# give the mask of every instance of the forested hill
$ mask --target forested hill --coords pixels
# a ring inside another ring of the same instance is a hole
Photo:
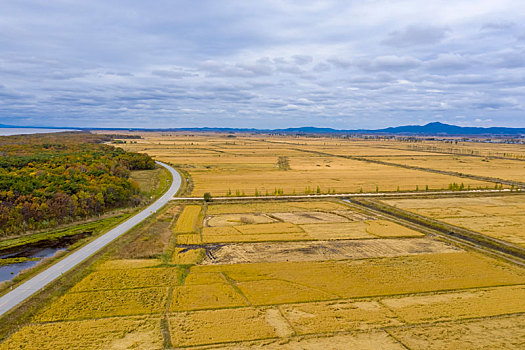
[[[36,229],[41,229],[103,213],[110,209],[139,204],[141,200],[138,189],[128,178],[131,170],[153,169],[156,163],[147,155],[129,152],[102,143],[111,140],[111,136],[93,134],[85,132],[59,133],[0,137],[0,235],[4,236],[17,234]]]

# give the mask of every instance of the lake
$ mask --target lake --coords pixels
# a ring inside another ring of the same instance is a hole
[[[0,136],[6,136],[17,135],[30,134],[51,133],[60,132],[73,131],[77,131],[79,130],[69,129],[50,129],[30,128],[0,128]]]

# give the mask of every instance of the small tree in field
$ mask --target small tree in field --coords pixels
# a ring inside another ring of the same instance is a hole
[[[212,197],[210,193],[209,192],[205,192],[207,193],[204,193],[203,198],[205,202],[210,202],[212,201]]]

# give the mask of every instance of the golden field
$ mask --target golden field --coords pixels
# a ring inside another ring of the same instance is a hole
[[[388,191],[411,191],[427,189],[433,190],[446,189],[453,183],[463,183],[465,187],[478,188],[493,187],[493,183],[422,171],[405,169],[401,167],[377,164],[338,157],[347,155],[360,157],[373,156],[428,156],[429,152],[423,152],[399,149],[399,142],[373,142],[325,138],[315,139],[288,137],[277,137],[270,139],[262,135],[236,135],[234,139],[226,135],[196,135],[147,133],[135,144],[125,144],[121,146],[127,150],[145,152],[161,160],[169,162],[188,172],[192,179],[193,187],[191,195],[200,196],[209,191],[213,196],[238,195],[262,195],[278,193],[284,194],[337,193]],[[279,170],[278,157],[288,157],[290,170]],[[522,162],[501,165],[509,168],[513,172],[523,171]],[[312,150],[323,154],[313,154]],[[495,164],[500,160],[490,160]]]
[[[425,156],[399,157],[382,157],[378,159],[389,162],[434,169],[477,175],[516,181],[525,182],[525,164],[524,160],[495,159],[479,157],[454,156],[442,155],[423,155]]]
[[[100,258],[73,287],[43,304],[31,317],[0,344],[0,349],[290,349],[347,348],[363,350],[470,349],[520,349],[525,338],[525,268],[459,247],[381,214],[333,198],[291,201],[266,200],[212,203],[175,201],[157,213],[151,221],[130,231],[119,244]],[[188,173],[195,197],[210,191],[214,196],[252,194],[295,193],[338,192],[381,191],[416,190],[447,188],[450,183],[494,188],[495,184],[342,158],[336,155],[367,157],[395,162],[429,159],[424,167],[444,167],[501,178],[518,179],[525,150],[519,145],[492,145],[474,143],[404,142],[393,140],[369,140],[252,135],[201,134],[197,135],[148,133],[136,143],[122,145],[127,149],[144,152],[173,163]],[[525,208],[523,195],[389,200],[388,204],[522,245]],[[483,168],[482,158],[457,155],[461,152],[476,152],[487,157],[500,156],[509,159],[488,159],[494,167]],[[278,157],[288,157],[291,170],[279,170]],[[312,151],[327,153],[331,156],[308,153]]]
[[[430,217],[444,222],[478,232],[488,236],[512,243],[520,246],[525,247],[525,196],[521,195],[516,195],[512,196],[503,196],[479,198],[453,198],[390,200],[384,202],[421,215]]]
[[[181,233],[190,233],[195,231],[197,223],[198,218],[201,211],[201,207],[197,205],[187,205],[184,209],[180,215],[175,226],[174,231]]]

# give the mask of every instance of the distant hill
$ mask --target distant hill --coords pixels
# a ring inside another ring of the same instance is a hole
[[[394,135],[457,136],[525,136],[525,128],[491,127],[486,128],[480,127],[464,127],[437,122],[433,122],[425,125],[411,125],[385,128],[383,129],[366,129],[344,130],[329,128],[305,127],[278,129],[233,128],[211,128],[207,127],[195,128],[156,128],[158,129],[145,128],[73,128],[77,130],[112,130],[117,131],[121,130],[140,131],[153,131],[174,132],[178,131],[195,132],[225,132],[272,133],[297,134],[362,134]],[[55,127],[13,126],[0,124],[0,128],[31,128],[62,129],[67,127]]]
[[[367,130],[366,132],[376,133],[395,134],[445,135],[525,135],[525,128],[490,127],[489,128],[475,127],[463,127],[436,122],[432,122],[422,126],[416,125],[401,126],[375,130]]]

